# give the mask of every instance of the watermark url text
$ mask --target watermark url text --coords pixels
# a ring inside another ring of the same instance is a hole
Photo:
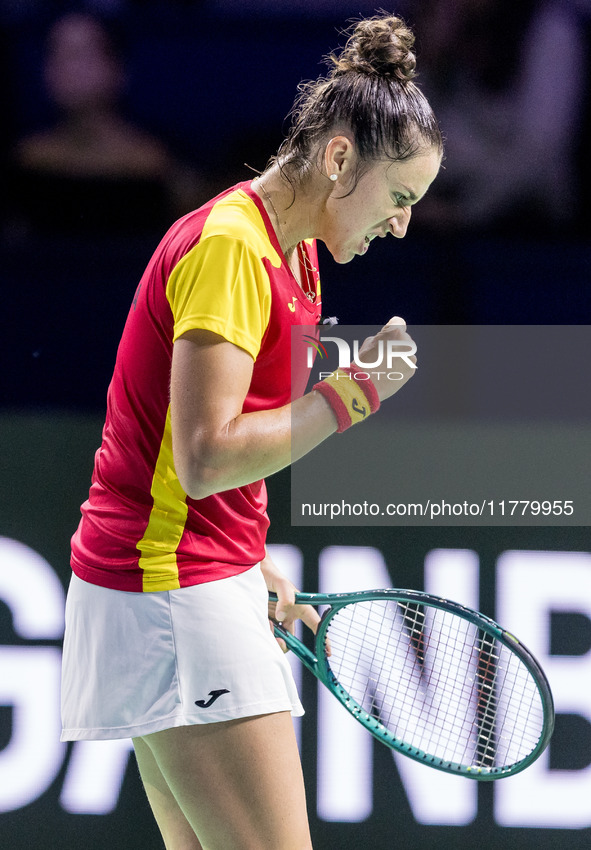
[[[481,502],[434,500],[429,499],[424,502],[401,502],[382,505],[366,501],[353,503],[342,500],[338,502],[301,503],[301,517],[322,517],[332,519],[347,517],[421,517],[434,520],[444,517],[543,517],[574,516],[574,500],[521,499],[485,500]]]

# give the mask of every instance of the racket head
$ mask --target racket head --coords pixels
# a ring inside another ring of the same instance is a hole
[[[322,616],[315,639],[316,675],[367,730],[383,743],[417,761],[443,771],[483,781],[515,775],[533,763],[547,747],[554,727],[554,708],[552,695],[546,676],[531,652],[517,638],[486,616],[457,603],[418,591],[392,589],[343,594],[298,595],[298,601],[329,605]]]

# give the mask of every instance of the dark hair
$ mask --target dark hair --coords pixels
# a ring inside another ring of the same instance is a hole
[[[326,57],[332,68],[328,75],[315,81],[302,83],[290,116],[292,120],[291,128],[275,159],[286,177],[303,179],[316,164],[315,154],[319,144],[338,128],[351,129],[362,164],[383,157],[398,161],[409,159],[432,145],[443,154],[443,143],[440,129],[427,99],[413,81],[416,59],[413,51],[414,35],[400,18],[383,14],[354,23],[346,32],[348,39],[341,52]]]

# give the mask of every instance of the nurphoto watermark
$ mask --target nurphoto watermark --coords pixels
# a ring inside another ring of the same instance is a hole
[[[394,369],[401,361],[412,369],[416,369],[416,363],[413,359],[417,352],[417,344],[413,341],[389,339],[377,341],[377,345],[373,360],[367,360],[368,354],[361,351],[364,340],[354,339],[350,342],[337,335],[321,335],[317,338],[306,334],[303,338],[308,341],[307,356],[307,366],[310,370],[314,368],[315,360],[321,361],[330,358],[325,344],[332,343],[336,345],[338,356],[337,369],[344,369],[350,366],[356,367],[346,374],[339,374],[333,370],[327,371],[320,369],[317,374],[319,381],[334,375],[339,380],[372,380],[384,378],[390,380],[404,380],[404,374]]]
[[[295,329],[292,341],[292,368],[298,375],[299,396],[321,381],[398,381],[395,393],[384,394],[378,411],[321,443],[292,466],[292,525],[336,525],[591,526],[591,394],[587,383],[591,365],[591,328],[584,326],[416,326],[403,329],[399,338],[379,335],[380,327],[335,325]],[[560,339],[560,356],[556,351],[555,339]]]

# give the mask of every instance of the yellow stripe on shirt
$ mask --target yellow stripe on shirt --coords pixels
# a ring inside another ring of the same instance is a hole
[[[165,430],[155,468],[151,490],[153,505],[145,532],[138,545],[141,555],[137,564],[143,571],[143,591],[160,591],[180,588],[176,551],[185,529],[188,511],[186,500],[186,495],[181,486],[175,471],[172,454],[171,417],[169,405],[166,419]]]

